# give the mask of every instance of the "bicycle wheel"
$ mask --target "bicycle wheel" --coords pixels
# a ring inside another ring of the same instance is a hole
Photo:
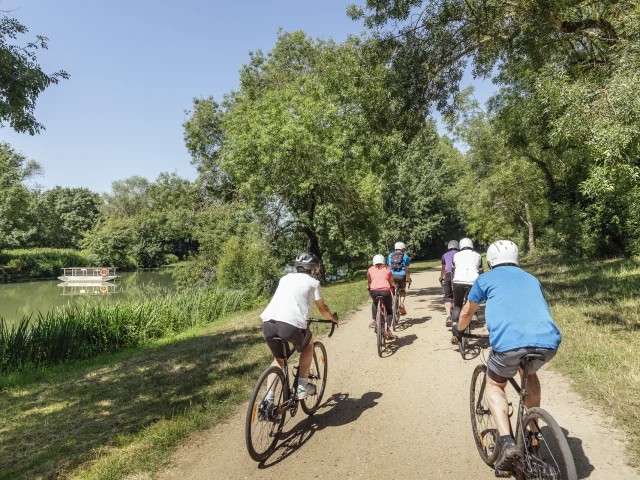
[[[384,328],[385,328],[384,323],[382,319],[383,315],[382,314],[382,303],[383,302],[379,301],[377,310],[376,319],[377,346],[378,355],[381,357],[384,349],[384,339],[385,335]]]
[[[399,322],[399,302],[397,294],[393,296],[392,315],[392,328],[395,332]]]
[[[278,438],[284,424],[286,414],[286,410],[283,406],[285,399],[285,379],[283,371],[279,367],[271,366],[261,374],[254,388],[248,408],[245,429],[245,439],[248,452],[252,459],[259,462],[268,458],[275,448]],[[266,398],[269,391],[274,392],[274,400],[270,403]]]
[[[462,337],[462,336],[458,338],[458,348],[461,355],[463,359],[465,358],[466,346],[467,348],[468,342],[468,338],[466,337]],[[465,333],[470,333],[470,328],[469,326],[462,332]]]
[[[479,453],[483,461],[492,467],[495,462],[498,454],[497,444],[498,436],[485,395],[487,366],[483,365],[478,365],[475,369],[472,376],[470,391],[470,406],[471,422],[474,439]]]
[[[312,383],[316,385],[316,394],[301,401],[301,406],[304,412],[308,415],[313,415],[320,406],[326,385],[327,377],[328,365],[326,349],[321,342],[314,342],[314,349],[313,358],[308,379]]]
[[[517,466],[515,475],[519,478],[532,478],[544,480],[577,480],[577,474],[574,460],[565,436],[558,424],[548,412],[540,408],[530,408],[523,419],[523,425],[519,430],[517,442],[522,454],[522,470]],[[529,439],[528,425],[534,423],[538,433],[537,437]]]

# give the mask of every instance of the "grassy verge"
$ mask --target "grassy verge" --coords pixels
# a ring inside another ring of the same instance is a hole
[[[133,472],[154,472],[163,466],[176,445],[192,433],[212,426],[231,414],[235,405],[246,400],[257,377],[270,361],[270,353],[261,337],[261,325],[257,310],[243,315],[231,317],[169,337],[151,342],[142,347],[71,364],[63,364],[43,370],[11,374],[0,379],[0,467],[0,479],[47,477],[56,476],[95,479],[121,478]],[[365,281],[339,282],[324,289],[326,299],[331,308],[343,315],[363,302],[366,297]]]
[[[232,291],[214,287],[209,289],[196,289],[170,293],[157,298],[108,304],[88,304],[83,307],[54,309],[33,318],[25,317],[19,324],[13,324],[10,329],[4,319],[0,318],[0,372],[22,369],[26,367],[50,365],[65,361],[94,357],[102,353],[140,346],[151,339],[155,339],[180,332],[195,326],[209,323],[221,317],[248,307],[252,302],[247,293],[242,291]]]
[[[606,421],[610,420],[627,434],[628,451],[631,463],[636,467],[640,466],[640,343],[640,264],[638,260],[620,259],[605,261],[570,261],[560,258],[553,258],[540,262],[530,262],[523,267],[540,279],[555,321],[561,330],[563,339],[561,347],[552,367],[572,378],[575,389],[587,399],[604,410]]]
[[[45,278],[50,278],[59,275],[62,269],[66,267],[87,266],[89,262],[86,252],[69,249],[35,248],[36,249],[6,250],[0,252],[0,281],[15,281],[28,279]]]

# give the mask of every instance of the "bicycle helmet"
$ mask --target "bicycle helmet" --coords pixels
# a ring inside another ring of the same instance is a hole
[[[459,250],[459,244],[457,240],[450,240],[448,244],[448,250],[453,250],[451,249]]]
[[[380,254],[378,254],[373,257],[373,265],[386,264],[384,256]]]
[[[459,246],[461,250],[468,249],[473,249],[474,247],[474,245],[471,239],[467,238],[464,238],[460,241]]]
[[[492,243],[488,248],[486,258],[489,268],[493,268],[499,265],[511,264],[512,265],[519,266],[519,259],[518,246],[513,242],[509,240],[500,240]]]
[[[320,267],[320,261],[318,257],[312,253],[308,252],[304,252],[299,254],[296,258],[295,263],[296,268],[300,267],[305,269],[307,271],[311,271],[316,268]]]
[[[402,242],[396,242],[395,245],[395,250],[405,250],[406,248],[405,244]]]

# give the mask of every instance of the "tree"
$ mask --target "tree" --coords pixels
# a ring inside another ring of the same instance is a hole
[[[366,186],[370,182],[371,164],[385,164],[395,149],[401,147],[401,135],[392,122],[399,117],[385,87],[386,68],[380,61],[372,61],[364,54],[365,46],[360,39],[351,38],[343,45],[308,38],[303,32],[280,33],[275,49],[268,56],[256,51],[241,72],[240,89],[231,96],[222,110],[211,99],[196,103],[194,116],[185,124],[187,143],[196,162],[212,172],[209,177],[221,179],[233,186],[236,195],[247,199],[258,210],[274,204],[286,208],[281,220],[291,230],[307,237],[307,249],[322,258],[332,235],[339,231],[320,222],[355,217],[360,208],[372,202],[376,192]],[[356,223],[342,226],[352,233],[355,227],[375,232],[375,225],[362,226],[367,218],[361,215]]]
[[[28,29],[14,18],[4,14],[0,14],[0,78],[0,128],[8,123],[16,132],[27,132],[32,135],[40,132],[44,127],[33,115],[37,98],[39,94],[52,84],[57,84],[60,79],[66,79],[70,76],[64,71],[59,71],[52,74],[44,73],[37,62],[36,50],[48,48],[48,38],[37,34],[35,41],[29,42],[25,45],[18,45],[13,43],[18,37],[27,33]]]
[[[34,216],[35,200],[34,192],[29,189],[27,182],[42,171],[39,164],[18,153],[7,143],[0,143],[0,250],[6,248],[15,248],[26,246],[36,232]]]
[[[38,245],[57,248],[78,248],[84,233],[92,229],[101,220],[100,208],[101,202],[100,195],[85,188],[64,188],[58,186],[39,195],[37,202],[38,234]]]

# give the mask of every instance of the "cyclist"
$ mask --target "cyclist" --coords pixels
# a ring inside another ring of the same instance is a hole
[[[272,340],[277,337],[291,343],[300,354],[299,368],[300,372],[297,393],[298,398],[302,400],[308,396],[315,394],[315,385],[308,383],[308,377],[313,356],[313,348],[312,335],[307,324],[314,302],[320,312],[325,318],[338,324],[338,317],[332,314],[324,301],[319,281],[312,277],[320,270],[320,260],[313,253],[305,252],[298,255],[295,261],[296,273],[290,273],[281,278],[275,293],[270,302],[261,315],[263,322],[263,337],[273,353],[275,359],[273,365],[283,366],[281,342]],[[267,399],[273,401],[273,392],[269,392]]]
[[[373,301],[372,312],[373,321],[369,327],[376,327],[375,321],[377,313],[377,308],[376,297],[382,296],[386,312],[386,339],[391,340],[393,336],[390,330],[393,315],[392,310],[392,296],[391,291],[392,287],[393,277],[391,270],[386,267],[385,260],[383,255],[378,254],[373,257],[373,265],[367,270],[368,286],[368,290]]]
[[[481,255],[473,250],[474,246],[472,240],[468,238],[464,238],[459,242],[460,250],[453,256],[452,265],[452,284],[453,300],[452,323],[447,325],[458,323],[461,309],[463,305],[465,293],[469,290],[483,270]],[[452,343],[457,343],[457,339],[452,338]]]
[[[402,315],[407,313],[404,305],[404,301],[406,298],[406,285],[411,283],[410,268],[410,257],[405,253],[406,247],[403,242],[396,242],[394,248],[396,250],[388,255],[388,264],[390,265],[393,276],[393,279],[398,288],[400,297],[400,303],[399,308]]]
[[[444,289],[444,300],[446,315],[446,327],[452,327],[452,316],[451,318],[453,301],[452,280],[451,276],[453,257],[459,250],[459,244],[457,240],[451,240],[448,244],[448,250],[442,257],[442,266],[439,280]]]
[[[487,261],[490,271],[480,276],[472,287],[458,325],[452,328],[456,337],[470,323],[472,316],[481,302],[486,301],[486,317],[491,349],[487,362],[487,374],[486,397],[499,434],[497,446],[500,450],[495,466],[498,470],[509,470],[518,455],[516,443],[510,434],[507,399],[504,390],[509,378],[513,378],[518,370],[523,374],[520,361],[527,354],[534,353],[543,354],[543,360],[536,360],[531,364],[527,381],[527,395],[524,400],[527,408],[540,406],[541,390],[536,371],[554,357],[561,342],[561,335],[553,321],[538,280],[532,275],[519,268],[518,245],[508,240],[502,240],[492,243],[487,252]],[[536,433],[528,432],[529,444]]]

